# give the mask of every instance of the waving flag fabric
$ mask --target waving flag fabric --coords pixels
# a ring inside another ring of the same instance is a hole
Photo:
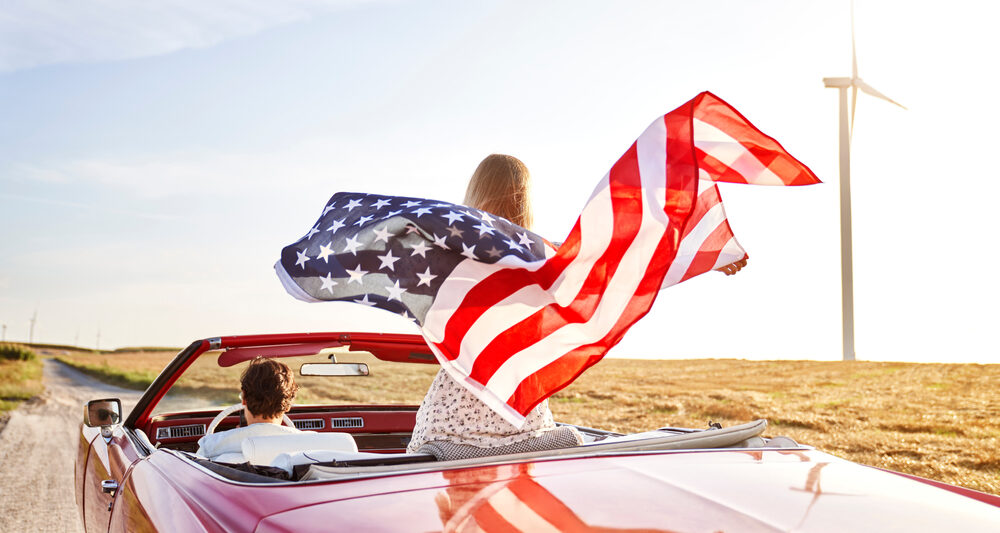
[[[597,362],[650,307],[660,289],[746,257],[728,224],[715,181],[775,185],[802,185],[820,182],[812,172],[720,99],[704,92],[686,104],[654,121],[599,183],[570,234],[557,251],[537,235],[497,217],[467,207],[427,200],[339,193],[331,198],[317,224],[300,240],[284,249],[275,267],[284,286],[294,296],[307,301],[345,300],[386,309],[415,320],[442,366],[456,380],[517,427],[535,405],[573,381],[583,371]]]

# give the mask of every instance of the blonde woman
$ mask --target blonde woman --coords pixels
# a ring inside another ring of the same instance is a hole
[[[527,414],[523,427],[518,429],[501,417],[454,380],[442,369],[437,375],[417,413],[415,426],[407,451],[412,452],[420,451],[434,454],[440,459],[452,459],[564,447],[579,444],[579,435],[571,428],[557,428],[546,399]],[[530,175],[524,163],[510,155],[492,154],[481,162],[470,179],[464,201],[467,205],[502,217],[530,230],[533,221],[529,197]]]

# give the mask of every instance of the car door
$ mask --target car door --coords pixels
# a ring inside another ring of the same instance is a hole
[[[102,437],[100,428],[84,427],[82,429],[82,439],[90,442],[84,464],[80,490],[82,494],[82,513],[86,533],[104,532],[108,530],[111,506],[116,491],[106,491],[102,485],[105,480],[121,486],[130,465],[141,458],[139,451],[120,426],[115,427],[110,438]]]

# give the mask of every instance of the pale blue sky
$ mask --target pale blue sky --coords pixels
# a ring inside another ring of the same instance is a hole
[[[98,8],[61,0],[5,3],[0,21],[0,315],[9,339],[27,340],[30,317],[37,307],[36,341],[93,345],[100,329],[102,346],[182,345],[196,338],[226,334],[381,327],[411,332],[409,324],[377,311],[345,304],[303,304],[286,295],[271,270],[281,248],[308,230],[331,193],[344,190],[459,200],[473,167],[489,152],[507,152],[522,158],[532,171],[539,232],[556,241],[564,236],[599,178],[651,120],[707,88],[727,100],[819,174],[825,185],[784,189],[729,186],[722,190],[734,231],[751,256],[750,266],[734,278],[711,274],[667,290],[611,355],[837,359],[840,355],[837,190],[837,95],[820,80],[850,74],[850,27],[847,1],[589,2],[296,2],[176,0],[158,3],[102,2]],[[865,96],[859,101],[853,153],[857,351],[859,359],[1000,362],[994,331],[1000,285],[991,272],[1000,259],[991,216],[1000,187],[993,162],[1000,108],[995,102],[996,9],[979,2],[894,2],[858,1],[856,17],[860,74],[867,82],[910,108],[908,112]]]

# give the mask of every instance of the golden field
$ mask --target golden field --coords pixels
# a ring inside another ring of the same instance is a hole
[[[769,419],[768,436],[783,435],[851,461],[939,480],[1000,495],[1000,365],[787,361],[703,360],[644,360],[606,359],[583,374],[575,383],[553,396],[549,403],[558,421],[630,433],[665,426],[705,428],[711,420],[729,425],[760,418]],[[340,359],[369,361],[372,376],[365,378],[324,378],[300,379],[299,403],[339,403],[368,402],[419,404],[438,366],[383,363],[353,354]],[[183,392],[227,402],[237,402],[238,369],[220,369],[208,353],[201,366],[191,368]],[[162,352],[102,354],[71,353],[59,356],[69,362],[151,377],[173,357]]]

